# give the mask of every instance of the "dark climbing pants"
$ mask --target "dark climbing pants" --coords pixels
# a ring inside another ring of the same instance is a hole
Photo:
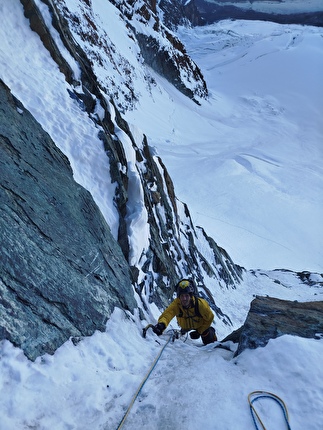
[[[203,332],[201,336],[202,338],[203,344],[206,345],[215,342],[217,339],[217,337],[215,333],[215,329],[213,327],[209,327],[208,329]]]

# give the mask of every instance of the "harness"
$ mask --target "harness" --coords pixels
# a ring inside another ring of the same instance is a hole
[[[194,316],[190,317],[186,317],[187,318],[202,317],[202,316],[199,310],[199,298],[195,296],[194,295],[195,300],[194,301]],[[182,309],[180,309],[180,313],[176,317],[185,318],[185,317],[183,313]]]

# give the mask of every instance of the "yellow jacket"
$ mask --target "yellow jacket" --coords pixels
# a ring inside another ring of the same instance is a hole
[[[187,330],[197,330],[201,334],[207,329],[209,328],[214,318],[214,315],[209,306],[206,300],[199,298],[192,297],[191,303],[190,307],[186,309],[182,307],[181,303],[179,298],[176,298],[165,310],[158,319],[158,323],[164,323],[166,327],[167,327],[171,320],[176,316],[178,324],[182,329]],[[198,309],[201,316],[195,315],[195,300],[198,300]]]

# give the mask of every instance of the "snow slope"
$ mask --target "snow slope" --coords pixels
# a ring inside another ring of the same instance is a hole
[[[323,88],[321,81],[323,70],[323,54],[322,29],[292,25],[283,25],[267,22],[224,21],[207,27],[180,30],[179,34],[190,54],[201,68],[211,94],[210,98],[199,107],[177,95],[167,83],[162,83],[170,96],[142,100],[137,110],[126,114],[127,119],[143,129],[162,157],[174,181],[177,196],[188,204],[195,224],[203,226],[209,235],[228,251],[235,262],[247,268],[256,268],[322,271],[323,215],[323,172],[322,168],[323,150]]]
[[[185,429],[226,430],[250,430],[254,428],[247,399],[249,393],[256,390],[264,390],[276,394],[286,403],[290,419],[290,425],[293,430],[321,430],[323,415],[323,401],[321,356],[323,352],[323,341],[286,336],[270,341],[266,347],[247,351],[234,360],[233,352],[221,349],[213,349],[213,345],[199,347],[190,340],[185,342],[181,339],[167,345],[151,374],[136,398],[136,393],[168,339],[168,334],[157,340],[150,330],[144,340],[140,334],[140,328],[124,317],[121,311],[116,310],[107,327],[107,333],[98,333],[74,346],[71,341],[66,343],[52,356],[45,355],[34,363],[28,362],[20,350],[5,342],[1,344],[0,383],[4,395],[0,400],[1,430],[51,429],[60,430],[112,429],[179,430]],[[272,400],[262,399],[255,405],[267,429],[280,430],[286,428],[282,411]],[[133,401],[133,405],[121,427],[119,425]]]

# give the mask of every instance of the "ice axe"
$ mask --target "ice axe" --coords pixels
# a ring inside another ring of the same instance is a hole
[[[146,338],[146,334],[148,329],[151,328],[155,327],[154,326],[153,324],[148,324],[145,328],[144,327],[142,331],[142,335],[145,339]]]

